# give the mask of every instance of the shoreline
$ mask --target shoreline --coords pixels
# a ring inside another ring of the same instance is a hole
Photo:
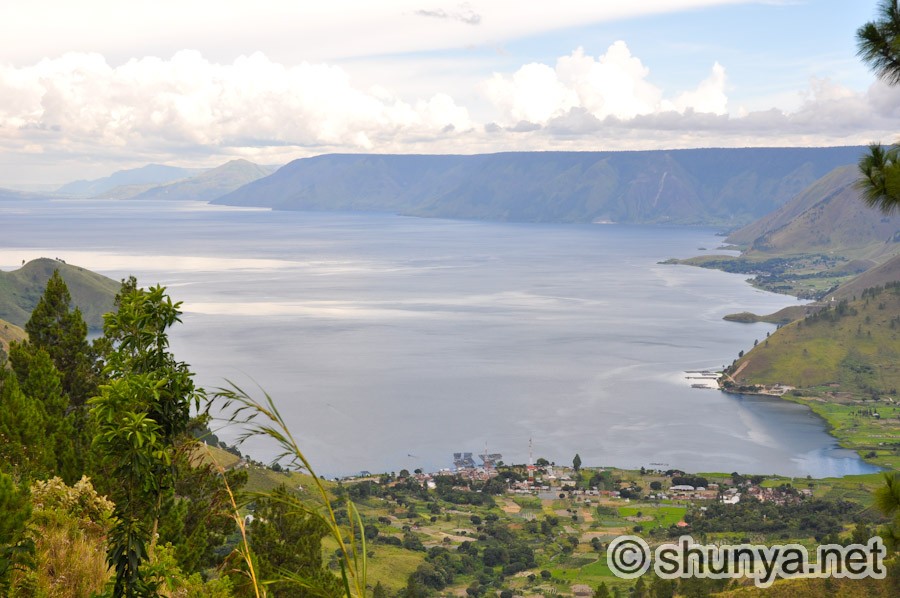
[[[835,439],[840,447],[855,452],[861,461],[882,471],[890,470],[897,468],[891,463],[876,460],[879,455],[871,456],[874,447],[855,442],[848,437],[838,433],[841,428],[838,419],[828,417],[827,405],[843,407],[839,404],[831,403],[820,397],[812,397],[805,399],[799,396],[793,396],[788,389],[781,393],[775,392],[767,392],[759,390],[742,390],[738,391],[720,386],[719,390],[725,393],[736,396],[745,395],[776,398],[807,407],[813,414],[824,422],[826,432]]]
[[[864,403],[860,396],[839,397],[837,393],[814,386],[793,385],[790,374],[778,384],[752,385],[745,380],[738,384],[739,375],[750,362],[748,357],[756,347],[756,343],[751,347],[739,347],[742,358],[732,374],[727,367],[716,381],[715,388],[732,395],[754,395],[781,399],[806,407],[823,422],[827,433],[842,448],[853,451],[862,462],[883,471],[900,468],[900,456],[896,455],[894,447],[900,444],[900,434],[884,427],[893,415],[881,419],[878,412],[897,403]],[[761,282],[758,271],[752,276],[747,278],[745,282],[754,288],[791,297],[799,301],[813,301],[796,307],[789,307],[767,315],[757,315],[747,312],[725,315],[724,320],[737,323],[764,322],[777,325],[774,336],[783,325],[802,320],[809,314],[810,307],[818,304],[821,296],[809,296],[809,290],[792,285],[775,287]],[[706,255],[683,259],[671,259],[664,262],[728,272],[751,273],[743,268],[735,269],[734,264],[745,258],[745,252],[741,251],[737,257]],[[868,408],[874,411],[874,416],[865,417],[858,414]],[[695,388],[708,388],[706,380],[701,384],[691,384]]]

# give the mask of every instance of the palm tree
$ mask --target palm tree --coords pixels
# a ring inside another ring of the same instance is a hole
[[[875,21],[867,23],[857,30],[858,55],[870,66],[877,76],[890,85],[900,84],[900,7],[897,0],[881,0],[878,6],[878,17]],[[877,143],[870,146],[869,153],[860,160],[859,166],[863,176],[857,186],[863,193],[864,199],[869,206],[878,208],[887,215],[900,208],[900,165],[897,160],[900,155],[900,144],[887,149]]]

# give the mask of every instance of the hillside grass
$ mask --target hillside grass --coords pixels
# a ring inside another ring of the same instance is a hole
[[[855,450],[868,461],[892,469],[900,468],[900,308],[900,284],[877,292],[867,291],[866,295],[844,303],[830,302],[827,310],[782,327],[746,354],[732,366],[734,390],[766,392],[775,385],[795,387],[782,396],[787,399],[806,405],[825,420],[842,446]]]
[[[0,318],[0,349],[8,352],[10,342],[20,342],[26,339],[27,335],[23,329],[15,325]]]
[[[113,310],[115,297],[121,286],[119,282],[80,267],[70,265],[58,260],[46,258],[39,258],[26,263],[19,269],[7,272],[0,271],[0,318],[18,326],[24,326],[44,292],[47,282],[55,270],[59,271],[67,286],[72,297],[73,304],[80,309],[90,330],[101,330],[103,323],[103,314]]]
[[[841,397],[860,399],[896,395],[900,380],[900,287],[895,287],[870,298],[847,302],[846,312],[840,316],[837,305],[820,317],[808,317],[781,328],[767,339],[763,339],[735,365],[743,368],[734,382],[745,385],[764,385],[785,384],[837,399]]]

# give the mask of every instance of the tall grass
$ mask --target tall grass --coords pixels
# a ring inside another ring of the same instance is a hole
[[[249,499],[266,498],[284,503],[292,512],[318,518],[324,523],[329,536],[337,543],[343,593],[348,598],[365,598],[367,569],[366,544],[362,520],[354,504],[348,500],[346,504],[349,523],[343,526],[338,523],[333,504],[323,480],[317,475],[281,416],[270,395],[264,392],[262,401],[256,399],[229,380],[230,387],[217,389],[213,394],[210,404],[218,403],[227,423],[240,425],[244,430],[237,440],[239,444],[252,437],[267,437],[276,442],[282,451],[273,461],[287,460],[289,465],[307,474],[312,478],[313,498],[302,499],[292,494],[281,495],[273,493],[249,493]],[[313,593],[326,591],[313,580],[291,571],[280,571],[276,580],[256,580],[252,553],[237,503],[233,501],[243,540],[240,556],[247,565],[257,596],[265,596],[264,585],[272,582],[292,584]]]

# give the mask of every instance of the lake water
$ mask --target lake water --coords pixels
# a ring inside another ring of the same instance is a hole
[[[796,302],[792,298],[757,291],[737,275],[657,262],[672,257],[688,257],[722,242],[712,229],[613,225],[509,224],[410,218],[386,215],[283,212],[215,207],[198,203],[69,201],[0,203],[4,234],[0,244],[0,269],[14,269],[25,259],[54,256],[118,279],[134,273],[142,285],[163,284],[184,306],[183,324],[171,331],[173,352],[191,365],[203,387],[221,387],[226,379],[271,393],[317,471],[328,475],[450,467],[454,451],[502,453],[504,462],[527,462],[529,438],[537,456],[568,464],[578,452],[585,465],[677,467],[689,470],[824,476],[874,471],[826,433],[823,422],[806,408],[776,399],[737,396],[691,388],[683,371],[723,366],[774,328],[769,325],[728,323],[721,316],[744,310],[767,313]],[[271,446],[257,441],[243,449],[264,460],[275,454]],[[224,439],[237,437],[239,429],[220,430]]]

